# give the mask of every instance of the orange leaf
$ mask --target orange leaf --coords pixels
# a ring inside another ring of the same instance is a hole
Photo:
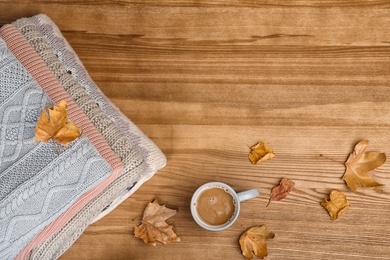
[[[51,108],[47,107],[43,110],[41,115],[37,123],[35,130],[36,139],[33,141],[41,141],[46,143],[48,140],[53,139],[63,146],[68,146],[70,142],[81,136],[81,132],[77,127],[74,122],[68,120],[67,108],[67,104],[66,100],[61,100],[59,104]]]
[[[269,205],[271,201],[278,201],[284,199],[292,190],[295,184],[295,183],[287,178],[283,178],[278,186],[276,186],[271,190],[269,202],[268,202],[267,206]]]
[[[347,199],[343,192],[336,190],[332,190],[329,196],[329,199],[324,199],[324,201],[320,204],[323,206],[327,209],[330,216],[332,220],[334,220],[338,218],[340,214],[350,207],[350,204]]]
[[[262,259],[268,255],[268,252],[266,242],[267,239],[273,239],[275,236],[275,234],[269,231],[268,227],[264,226],[259,226],[253,227],[244,232],[241,236],[239,240],[240,246],[243,254],[246,259],[253,259],[254,255]]]
[[[54,137],[54,140],[58,142],[59,144],[64,146],[68,146],[70,142],[71,142],[80,136],[80,132],[76,125],[73,121],[70,121],[61,128]]]
[[[349,156],[346,162],[345,161],[346,170],[342,178],[350,189],[355,192],[357,189],[357,187],[373,187],[380,186],[383,185],[378,183],[372,179],[368,172],[373,170],[385,163],[386,159],[386,153],[370,152],[365,152],[368,145],[368,140],[363,140],[356,145],[353,152]]]
[[[165,220],[175,215],[177,211],[165,207],[165,205],[160,206],[156,200],[155,201],[149,202],[145,209],[141,225],[135,228],[134,232],[135,236],[141,239],[146,243],[150,243],[155,246],[157,240],[165,244],[169,242],[179,242],[180,238],[173,232],[173,227],[165,222]]]
[[[255,145],[251,147],[250,146],[251,151],[248,156],[248,157],[252,164],[257,164],[257,163],[266,161],[274,157],[275,157],[275,155],[272,149],[266,146],[263,142],[260,142]]]

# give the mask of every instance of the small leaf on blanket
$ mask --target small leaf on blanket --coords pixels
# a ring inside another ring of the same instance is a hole
[[[46,143],[48,140],[53,139],[58,143],[63,146],[68,146],[70,142],[81,136],[81,132],[73,121],[69,121],[67,111],[67,104],[66,100],[61,100],[57,106],[47,107],[43,110],[41,115],[37,123],[35,130],[36,139],[33,141],[41,141]]]

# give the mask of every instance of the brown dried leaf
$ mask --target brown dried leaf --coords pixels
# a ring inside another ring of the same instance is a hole
[[[350,207],[350,204],[347,199],[343,192],[336,190],[332,190],[329,196],[329,199],[325,198],[321,205],[325,207],[328,211],[331,219],[334,220],[338,218],[340,214]]]
[[[285,198],[292,190],[295,184],[294,182],[287,178],[283,178],[278,186],[273,187],[273,189],[271,190],[269,202],[268,201],[267,208],[271,201],[279,201]]]
[[[59,104],[50,108],[45,108],[40,117],[37,123],[35,130],[36,139],[33,141],[39,141],[46,142],[52,138],[60,144],[64,146],[68,146],[70,142],[81,136],[81,133],[74,122],[68,120],[67,108],[67,104],[66,100],[61,100]]]
[[[275,157],[275,155],[272,149],[266,146],[263,142],[260,142],[255,145],[251,147],[250,146],[251,151],[248,156],[248,157],[252,164],[257,164],[257,163],[266,161],[274,157]]]
[[[268,252],[266,242],[267,239],[273,239],[276,235],[274,233],[269,231],[268,227],[264,226],[259,226],[253,227],[244,232],[241,236],[239,240],[240,246],[243,254],[246,259],[253,259],[254,255],[262,259],[268,255]]]
[[[165,205],[161,205],[155,200],[148,203],[145,209],[141,225],[135,228],[134,232],[135,236],[141,239],[146,243],[150,243],[155,246],[157,240],[165,244],[169,242],[179,242],[180,238],[173,232],[173,227],[165,222],[165,220],[175,215],[177,211],[165,207]]]
[[[357,187],[375,187],[383,185],[378,183],[372,179],[368,172],[373,170],[385,163],[386,159],[386,153],[370,152],[365,152],[368,144],[368,140],[363,140],[358,143],[355,147],[353,152],[349,156],[346,162],[345,161],[346,170],[342,178],[350,189],[355,192],[357,189]]]

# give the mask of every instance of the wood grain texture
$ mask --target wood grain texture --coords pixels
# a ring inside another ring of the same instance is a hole
[[[275,239],[268,242],[269,259],[390,259],[390,162],[372,172],[372,176],[385,186],[351,192],[341,179],[345,169],[343,163],[358,140],[370,139],[369,150],[390,153],[390,1],[289,1],[285,0],[269,1],[190,1],[186,0],[114,1],[4,1],[0,3],[0,22],[4,24],[22,17],[44,12],[55,21],[105,94],[162,149],[168,159],[168,165],[109,215],[91,226],[61,259],[243,259],[237,242],[241,233],[251,226],[265,224],[276,234]],[[216,233],[203,230],[193,221],[189,209],[191,194],[202,184],[209,181],[224,181],[238,191],[258,187],[261,197],[242,203],[238,221],[228,230]],[[144,207],[152,198],[178,210],[178,214],[168,220],[183,242],[151,247],[133,236],[134,227],[140,223]],[[337,221],[332,221],[320,203],[333,188],[344,191],[352,206]],[[261,140],[274,149],[277,157],[260,165],[251,165],[247,158],[250,146]],[[283,176],[294,180],[296,188],[286,199],[266,207],[271,189]]]

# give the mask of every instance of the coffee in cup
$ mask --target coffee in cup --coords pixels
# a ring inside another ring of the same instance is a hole
[[[237,193],[227,184],[219,182],[211,182],[203,185],[197,189],[192,198],[191,203],[191,212],[194,219],[200,226],[208,230],[215,231],[224,230],[233,224],[237,218],[240,211],[240,202],[252,198],[256,197],[260,194],[257,189],[248,190],[243,192]]]
[[[196,208],[200,218],[205,222],[211,225],[221,225],[225,223],[233,216],[235,209],[237,203],[229,192],[224,189],[217,187],[212,187],[205,190],[199,195]]]

